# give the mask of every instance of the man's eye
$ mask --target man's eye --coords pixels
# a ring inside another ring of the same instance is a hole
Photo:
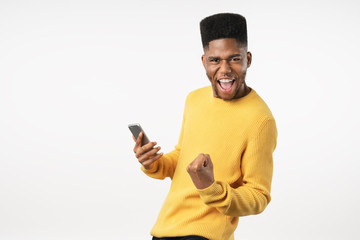
[[[236,62],[242,61],[241,60],[241,58],[239,57],[234,57],[236,58],[232,58],[231,61]]]
[[[211,61],[209,62],[215,63],[219,62],[219,59],[213,58],[209,60]]]

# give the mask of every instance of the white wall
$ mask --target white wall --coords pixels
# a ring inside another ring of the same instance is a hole
[[[236,239],[357,239],[360,233],[358,226],[359,206],[359,98],[357,94],[360,89],[359,58],[360,54],[359,3],[355,1],[164,1],[80,1],[0,1],[0,239],[150,239],[149,233],[168,190],[170,182],[150,179],[139,170],[139,165],[132,153],[133,144],[127,123],[140,122],[151,139],[157,140],[166,152],[171,150],[178,140],[185,97],[189,91],[209,84],[200,61],[202,53],[198,21],[211,14],[221,12],[236,12],[248,17],[249,47],[253,54],[253,64],[248,72],[247,82],[264,98],[272,110],[277,122],[279,134],[276,152],[272,194],[273,200],[263,214],[241,218],[236,233]]]

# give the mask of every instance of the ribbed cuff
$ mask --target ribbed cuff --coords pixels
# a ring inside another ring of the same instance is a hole
[[[224,190],[223,191],[223,187],[220,182],[216,182],[216,180],[213,184],[208,187],[204,189],[198,189],[198,193],[199,193],[201,198],[205,203],[209,203],[214,201],[214,196],[217,196],[222,194]]]

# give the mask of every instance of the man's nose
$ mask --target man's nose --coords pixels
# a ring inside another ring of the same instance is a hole
[[[222,61],[221,59],[220,67],[219,72],[220,70],[220,73],[225,75],[226,74],[230,73],[231,72],[231,68],[229,62],[227,60],[223,59]]]

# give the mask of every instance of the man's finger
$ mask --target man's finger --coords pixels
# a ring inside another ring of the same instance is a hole
[[[206,167],[208,164],[208,159],[206,157],[203,162],[203,167]]]
[[[138,147],[135,152],[136,153],[136,157],[139,158],[141,157],[148,152],[153,149],[153,147],[158,143],[156,142],[151,142],[147,144],[142,146],[143,147]]]
[[[161,154],[158,154],[154,157],[150,159],[143,162],[142,164],[146,169],[153,163],[163,156],[163,153],[159,153]]]
[[[142,139],[142,132],[140,132],[140,134],[139,134],[137,139],[136,139],[134,148],[133,150],[135,154],[136,152],[136,157],[138,157],[139,153],[139,148],[141,147]],[[133,138],[135,141],[134,135]]]
[[[211,164],[211,160],[209,154],[204,154],[203,157],[204,155],[203,166],[205,167],[209,166]]]
[[[206,167],[207,163],[207,161],[206,163],[207,159],[206,155],[201,153],[201,155],[200,153],[196,159],[195,158],[196,163],[196,167],[198,171],[199,170],[203,167]]]
[[[194,159],[194,161],[189,164],[187,168],[188,171],[192,171],[195,172],[203,170],[204,167],[207,167],[212,165],[211,160],[209,154],[205,154],[201,153]]]
[[[137,148],[141,147],[142,139],[142,131],[138,136],[138,138],[136,140],[135,148]]]
[[[144,154],[145,153],[152,149],[157,143],[158,142],[151,142],[149,143],[137,148],[135,152],[136,153],[136,157],[138,158]]]
[[[140,161],[138,162],[142,162],[147,160],[157,153],[161,148],[160,146],[157,147],[152,149],[146,152],[140,156],[139,156],[138,160]]]
[[[141,147],[144,152],[146,152],[150,150],[155,146],[157,145],[157,142],[150,142],[146,144]]]
[[[205,165],[211,168],[213,167],[213,164],[209,154],[206,154],[207,164]]]

